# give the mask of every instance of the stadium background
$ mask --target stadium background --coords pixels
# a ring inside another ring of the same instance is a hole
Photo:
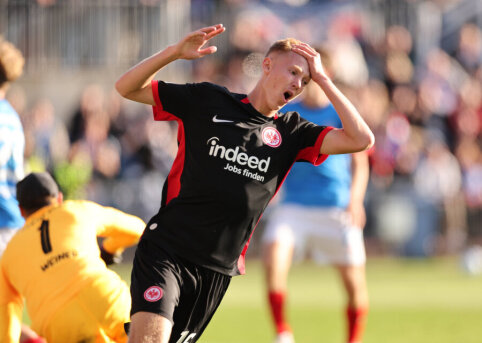
[[[150,108],[121,100],[112,87],[117,77],[130,66],[180,38],[192,29],[220,22],[228,28],[227,32],[215,41],[219,51],[214,55],[194,62],[179,61],[167,67],[158,77],[171,82],[212,81],[226,86],[232,91],[247,92],[260,72],[256,67],[270,43],[277,39],[292,36],[311,43],[324,43],[333,54],[336,81],[363,114],[376,136],[376,147],[370,154],[371,174],[366,202],[368,221],[365,231],[368,257],[368,279],[372,301],[371,321],[393,318],[376,311],[377,296],[387,293],[406,305],[400,283],[409,288],[417,285],[417,294],[425,294],[427,288],[435,288],[454,302],[433,301],[449,309],[456,304],[471,308],[470,313],[451,308],[452,325],[462,317],[468,319],[458,328],[471,336],[454,336],[449,324],[439,323],[440,337],[419,342],[482,342],[482,329],[471,327],[469,318],[481,318],[482,224],[482,2],[475,0],[361,0],[357,1],[299,0],[217,0],[0,0],[0,34],[20,48],[26,59],[25,74],[8,92],[7,97],[21,116],[25,132],[27,170],[48,170],[55,176],[68,198],[86,198],[130,212],[147,219],[158,210],[162,185],[176,152],[175,123],[153,123]],[[326,271],[314,272],[309,265],[299,267],[291,278],[296,283],[296,275],[300,274],[300,293],[307,284],[316,285],[318,292],[329,295],[316,307],[330,306],[330,277]],[[249,268],[245,281],[236,281],[233,294],[244,300],[240,287],[261,295],[263,283],[249,280]],[[255,236],[248,252],[253,268],[253,279],[260,278],[258,240]],[[407,292],[406,301],[430,309],[431,301]],[[248,308],[266,317],[262,295],[257,302],[247,300]],[[207,334],[210,342],[227,340],[213,335],[217,327],[216,319]],[[407,336],[403,325],[398,327],[404,342],[417,342]],[[369,324],[366,341],[398,341],[373,338]],[[337,311],[317,312],[324,320]],[[414,285],[432,272],[435,279]],[[423,316],[437,318],[437,307]],[[310,312],[305,309],[297,311],[299,319]],[[460,288],[448,289],[449,282],[459,283]],[[238,306],[229,296],[225,306]],[[393,284],[386,283],[385,275],[393,277]],[[394,318],[399,324],[412,318]],[[128,253],[123,273],[128,274]],[[308,333],[305,342],[316,340]],[[396,306],[388,310],[400,314]],[[228,312],[221,308],[221,319]],[[262,222],[255,235],[264,228]],[[270,330],[265,318],[264,329]]]

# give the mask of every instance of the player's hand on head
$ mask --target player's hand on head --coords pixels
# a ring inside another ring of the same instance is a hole
[[[196,59],[214,53],[218,50],[216,46],[211,46],[204,48],[203,47],[209,40],[225,31],[225,27],[221,24],[218,24],[213,26],[205,27],[190,33],[183,38],[176,46],[179,57],[179,59],[188,59],[186,60]]]
[[[304,57],[307,61],[309,65],[311,78],[316,81],[317,77],[324,78],[328,78],[328,77],[323,67],[321,60],[320,54],[312,47],[306,43],[297,44],[292,46],[292,51]]]

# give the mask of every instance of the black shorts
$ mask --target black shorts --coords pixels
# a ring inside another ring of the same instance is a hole
[[[142,239],[137,249],[133,264],[131,279],[131,292],[132,302],[131,315],[141,311],[159,314],[174,323],[169,343],[189,341],[193,343],[200,337],[219,305],[229,285],[231,277],[193,264],[178,257],[172,256],[156,247],[154,251],[150,243]]]

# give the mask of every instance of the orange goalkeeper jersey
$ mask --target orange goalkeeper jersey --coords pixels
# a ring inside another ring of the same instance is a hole
[[[42,328],[56,310],[76,295],[84,286],[95,280],[102,279],[107,283],[118,280],[118,275],[109,270],[101,259],[96,237],[105,237],[102,244],[106,252],[119,253],[125,248],[137,242],[145,226],[144,222],[139,218],[122,212],[113,208],[104,207],[89,201],[67,201],[59,205],[53,205],[42,208],[27,218],[25,225],[10,241],[0,261],[0,342],[18,342],[24,297],[33,327]]]

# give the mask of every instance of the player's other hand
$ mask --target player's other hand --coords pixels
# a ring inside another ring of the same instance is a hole
[[[120,254],[114,254],[107,252],[101,245],[100,247],[100,255],[101,259],[105,262],[107,266],[120,263],[122,260],[122,255]]]
[[[213,26],[205,27],[190,33],[175,45],[175,48],[177,53],[178,59],[188,59],[186,60],[196,59],[202,57],[206,55],[215,53],[217,50],[217,46],[211,46],[204,48],[203,47],[210,39],[224,32],[225,28],[222,24],[218,24]]]

